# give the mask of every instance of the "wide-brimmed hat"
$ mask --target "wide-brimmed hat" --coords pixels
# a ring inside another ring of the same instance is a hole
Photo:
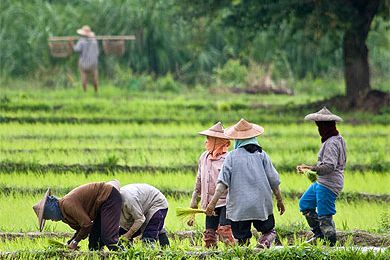
[[[108,184],[114,187],[119,191],[120,191],[120,182],[116,179],[114,179],[114,180],[106,182]]]
[[[208,129],[203,131],[199,132],[199,134],[207,136],[220,138],[225,139],[229,139],[224,133],[224,128],[221,122],[219,122],[217,123]]]
[[[315,121],[335,121],[340,122],[344,120],[340,117],[332,113],[325,107],[323,107],[320,111],[306,115],[304,119],[304,120]]]
[[[45,206],[48,196],[52,195],[51,194],[51,191],[49,187],[45,194],[42,200],[37,203],[37,204],[33,206],[33,209],[37,216],[38,217],[39,229],[41,231],[43,230],[45,223],[45,219],[43,219],[43,215]]]
[[[93,37],[96,35],[94,33],[88,25],[83,25],[85,26],[81,26],[83,27],[77,30],[77,34],[82,35],[80,36]]]
[[[264,133],[264,128],[256,124],[251,123],[245,120],[246,119],[241,119],[239,122],[225,130],[225,135],[230,138],[233,139],[239,140],[246,139],[258,136]]]

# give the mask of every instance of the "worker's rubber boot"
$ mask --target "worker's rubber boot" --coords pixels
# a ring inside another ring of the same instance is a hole
[[[273,228],[271,231],[262,235],[259,239],[257,244],[257,248],[263,249],[268,248],[270,248],[274,242],[276,238],[276,232]]]
[[[160,233],[158,237],[159,242],[161,247],[166,248],[164,247],[169,247],[170,244],[169,241],[168,237],[166,233]]]
[[[322,239],[324,236],[320,228],[320,223],[318,217],[318,216],[315,210],[309,210],[302,212],[302,213],[305,217],[314,235],[312,235],[314,236],[305,242],[310,243],[316,243],[314,242],[318,239]]]
[[[336,243],[336,231],[335,224],[332,218],[332,215],[328,215],[330,216],[321,216],[318,218],[321,231],[322,232],[324,236],[324,240],[329,243],[330,246],[334,246]]]
[[[207,229],[204,231],[203,238],[205,242],[205,246],[206,248],[217,247],[217,240],[216,231],[213,229]]]
[[[234,246],[235,244],[235,240],[232,233],[231,225],[219,225],[217,231],[217,232],[219,236],[219,240],[228,246]]]

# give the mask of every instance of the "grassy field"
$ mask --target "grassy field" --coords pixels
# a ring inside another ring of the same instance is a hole
[[[283,242],[283,234],[292,233],[299,238],[298,232],[309,230],[297,206],[299,196],[310,184],[309,180],[295,172],[295,166],[301,163],[314,164],[321,142],[314,124],[302,122],[304,115],[315,110],[309,103],[320,99],[312,96],[285,96],[233,95],[226,93],[191,92],[184,94],[167,94],[128,92],[110,87],[105,88],[96,96],[89,94],[84,95],[77,89],[64,89],[54,90],[31,88],[12,88],[0,87],[0,232],[32,232],[37,230],[37,220],[31,208],[42,196],[47,187],[51,187],[56,195],[61,196],[79,185],[90,182],[117,179],[123,184],[134,183],[148,183],[157,187],[166,194],[170,205],[166,225],[167,230],[172,233],[192,229],[174,215],[176,207],[188,206],[195,179],[198,159],[203,150],[204,138],[196,133],[221,120],[227,127],[243,117],[265,127],[265,134],[259,138],[260,144],[269,155],[280,174],[282,194],[285,198],[286,212],[283,216],[276,215],[276,225]],[[390,232],[390,195],[388,187],[390,180],[390,128],[388,124],[390,115],[386,109],[381,113],[373,115],[359,112],[339,113],[346,121],[337,127],[346,140],[348,149],[347,168],[345,174],[345,187],[337,204],[336,225],[338,230],[354,234],[355,230],[364,230],[382,237]],[[384,254],[364,253],[349,247],[343,250],[328,251],[322,248],[301,246],[298,240],[288,243],[295,247],[263,252],[257,257],[264,258],[269,256],[290,259],[301,257],[344,259],[387,258],[389,249]],[[64,252],[49,250],[46,238],[35,239],[33,243],[25,238],[9,240],[0,240],[0,252],[11,252],[10,257],[29,258],[51,256],[73,257]],[[127,252],[126,258],[141,258],[146,255],[165,258],[198,257],[205,249],[201,247],[202,242],[200,238],[194,244],[184,240],[175,240],[169,250],[160,251],[146,248],[139,244]],[[252,249],[255,244],[254,239],[250,248],[223,249],[211,258],[241,258],[245,255],[256,256]],[[60,232],[73,232],[67,225],[48,221],[45,231]],[[198,216],[194,230],[199,233],[204,228],[204,216]],[[97,255],[81,255],[86,258],[101,257]],[[195,251],[196,255],[188,255],[185,251]],[[81,249],[86,249],[84,240]]]

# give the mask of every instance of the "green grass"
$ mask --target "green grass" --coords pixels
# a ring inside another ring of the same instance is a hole
[[[109,174],[93,173],[86,174],[74,173],[70,173],[62,174],[49,172],[44,174],[28,173],[0,174],[0,187],[5,186],[11,188],[31,189],[51,187],[54,191],[57,188],[65,188],[70,189],[86,183],[98,181],[108,181],[114,178],[118,179],[122,185],[130,183],[148,183],[160,189],[180,190],[192,192],[195,182],[196,172],[185,172],[143,173],[113,173]],[[369,172],[361,173],[358,172],[354,173],[349,173],[345,175],[345,186],[342,192],[359,192],[371,194],[388,194],[388,183],[390,183],[390,175],[374,172]],[[294,191],[303,192],[310,185],[310,181],[303,175],[293,172],[284,172],[280,174],[282,184],[281,185],[282,192]]]
[[[335,218],[336,225],[339,230],[352,230],[357,229],[375,232],[383,232],[382,217],[390,214],[390,207],[388,203],[360,202],[348,203],[344,201],[338,201],[336,205],[337,211]],[[38,230],[37,218],[31,207],[42,198],[42,195],[22,196],[16,194],[12,194],[7,196],[0,195],[0,207],[2,210],[0,217],[0,231],[24,232]],[[279,216],[275,207],[274,212],[277,226],[300,225],[306,226],[304,218],[298,210],[298,200],[285,199],[286,212],[283,216]],[[175,214],[176,207],[187,207],[190,202],[190,197],[183,197],[176,199],[168,197],[169,207],[166,223],[167,230],[172,231],[185,230],[190,229],[184,221],[179,221]],[[70,227],[61,222],[56,222],[48,221],[45,230],[58,232],[63,231],[72,231]],[[204,227],[204,215],[198,213],[195,229],[202,230]]]
[[[164,191],[184,191],[187,195],[193,190],[198,159],[204,148],[205,138],[196,134],[220,120],[228,127],[243,117],[265,127],[265,134],[259,138],[260,144],[269,155],[280,174],[282,194],[302,193],[310,184],[306,177],[296,173],[295,166],[301,163],[314,164],[321,144],[316,127],[312,122],[303,122],[304,115],[315,110],[309,106],[298,107],[322,98],[307,95],[287,96],[234,95],[227,93],[212,94],[203,90],[180,94],[128,92],[121,89],[103,86],[98,96],[91,93],[83,94],[79,88],[54,90],[25,87],[10,88],[2,86],[0,96],[0,202],[0,232],[25,232],[38,230],[37,219],[31,207],[44,195],[35,191],[52,187],[55,195],[62,196],[64,192],[85,183],[97,181],[106,181],[116,178],[124,185],[130,183],[148,183]],[[390,133],[388,109],[374,115],[360,112],[338,113],[346,120],[337,126],[347,142],[347,168],[345,172],[345,194],[378,194],[384,197],[389,196],[388,187],[390,180]],[[352,200],[341,199],[336,202],[337,212],[335,220],[338,230],[364,230],[376,233],[389,233],[390,203],[376,200],[368,201],[357,198]],[[298,247],[264,251],[258,258],[275,257],[279,259],[311,258],[354,259],[375,259],[374,255],[355,251],[350,247],[344,250],[328,251],[320,247],[301,248],[299,241],[294,243]],[[49,255],[58,258],[60,253],[47,250],[47,239],[0,241],[0,252],[21,250],[19,257],[24,258],[45,258]],[[188,240],[173,241],[170,250],[161,251],[149,249],[138,244],[125,255],[128,259],[145,257],[178,258],[187,257],[186,250],[201,252],[205,249],[190,245]],[[298,208],[298,199],[285,197],[286,213],[282,217],[274,210],[277,230],[295,232],[309,229]],[[167,231],[194,230],[201,232],[204,228],[204,215],[198,213],[195,227],[189,227],[175,216],[175,208],[189,206],[190,197],[186,195],[179,197],[168,196],[169,208],[166,224]],[[255,256],[251,248],[241,248],[225,249],[222,245],[220,253],[212,258],[249,259]],[[60,222],[47,221],[46,231],[73,232],[68,226]],[[142,166],[137,171],[125,172],[111,166]],[[102,165],[107,172],[83,170],[82,166]],[[65,171],[57,169],[74,164],[81,164],[81,168]],[[83,240],[81,246],[85,251],[87,242]],[[85,258],[99,258],[98,254]],[[30,191],[21,195],[17,191]],[[197,246],[203,243],[199,240]]]

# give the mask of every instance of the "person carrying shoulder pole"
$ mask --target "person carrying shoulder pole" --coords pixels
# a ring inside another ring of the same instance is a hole
[[[79,67],[83,90],[85,92],[87,91],[88,77],[91,74],[93,78],[93,84],[95,93],[99,92],[98,91],[98,62],[99,50],[97,41],[94,33],[88,25],[84,25],[82,28],[77,30],[77,32],[81,37],[76,44],[73,46],[73,41],[70,41],[71,46],[72,44],[74,52],[79,52],[80,54],[78,65]]]
[[[344,140],[336,128],[336,122],[341,122],[342,118],[333,114],[325,107],[319,111],[305,116],[305,120],[315,121],[320,135],[322,144],[318,156],[318,160],[316,166],[311,166],[303,164],[297,166],[297,171],[303,173],[308,170],[315,171],[318,177],[316,182],[311,185],[300,198],[299,205],[300,210],[305,217],[314,235],[311,239],[306,241],[311,243],[317,239],[324,239],[329,242],[332,247],[336,242],[336,231],[335,224],[333,220],[333,216],[336,212],[335,202],[343,187],[344,183],[344,170],[346,163],[346,145]]]

